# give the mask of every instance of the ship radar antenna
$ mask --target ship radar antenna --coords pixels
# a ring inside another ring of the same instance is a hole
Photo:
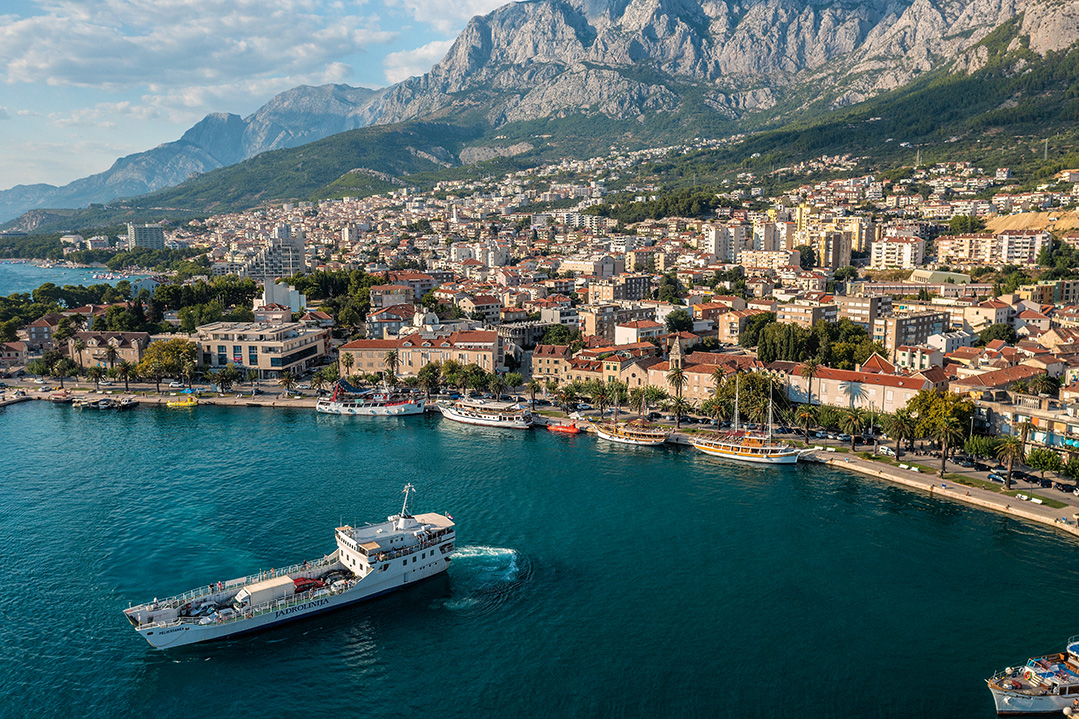
[[[409,500],[410,494],[416,491],[414,487],[411,483],[407,483],[403,491],[405,497],[401,513],[401,517],[404,518],[409,517],[407,510],[407,505]]]

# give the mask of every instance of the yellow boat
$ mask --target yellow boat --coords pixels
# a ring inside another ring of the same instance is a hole
[[[194,407],[198,405],[197,399],[194,396],[190,396],[182,400],[176,400],[167,402],[167,406],[171,408],[183,408]]]

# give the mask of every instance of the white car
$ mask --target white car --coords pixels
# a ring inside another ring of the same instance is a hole
[[[180,381],[174,381],[169,384],[170,389],[171,388],[181,388],[186,387],[184,383]]]
[[[881,454],[893,457],[895,457],[895,451],[891,447],[884,445],[880,445],[877,449],[878,454]]]

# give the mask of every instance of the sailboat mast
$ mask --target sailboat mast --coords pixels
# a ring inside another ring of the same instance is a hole
[[[769,396],[768,429],[767,437],[769,442],[772,440],[773,424],[773,413],[772,390],[771,380],[769,378]]]
[[[736,369],[736,393],[734,413],[734,426],[733,428],[736,433],[739,429],[739,422],[740,418],[739,407],[739,374]]]

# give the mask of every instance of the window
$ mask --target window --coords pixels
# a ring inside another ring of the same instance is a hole
[[[406,559],[404,560],[403,561],[403,566],[407,566],[408,562],[408,560]]]
[[[412,562],[415,563],[417,561],[417,557],[413,556],[412,558]]]

